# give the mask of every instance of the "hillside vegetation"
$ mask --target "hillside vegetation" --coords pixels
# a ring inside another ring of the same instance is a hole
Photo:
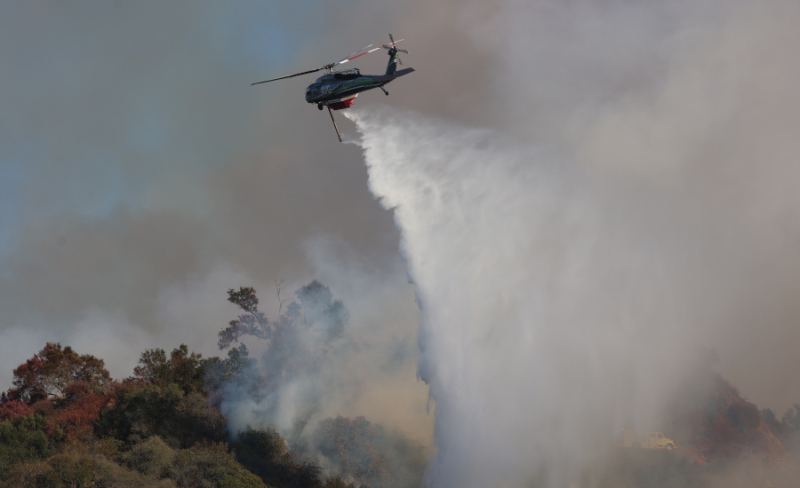
[[[102,359],[51,342],[13,371],[13,387],[0,395],[0,487],[78,487],[340,488],[409,486],[420,481],[426,460],[422,447],[361,417],[354,419],[339,416],[323,421],[313,436],[314,443],[306,441],[293,446],[269,424],[232,432],[220,406],[228,395],[248,395],[255,399],[270,393],[281,378],[291,373],[320,367],[319,360],[327,351],[316,351],[315,362],[301,361],[299,335],[320,322],[327,328],[323,340],[342,336],[349,315],[341,302],[333,300],[328,288],[316,281],[298,291],[287,311],[272,324],[257,309],[258,300],[252,287],[229,291],[229,300],[249,308],[220,333],[220,348],[229,349],[226,357],[204,358],[181,345],[170,352],[157,348],[143,351],[132,376],[119,381],[111,378]],[[270,347],[260,367],[243,344],[231,347],[241,334],[255,335],[260,320],[260,337],[272,339]],[[404,451],[404,462],[395,462],[397,449]],[[326,458],[326,472],[315,460]],[[325,313],[334,320],[325,322]]]

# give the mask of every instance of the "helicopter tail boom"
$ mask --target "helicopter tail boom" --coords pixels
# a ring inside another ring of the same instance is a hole
[[[399,77],[410,73],[416,70],[413,68],[407,68],[391,73],[383,75],[379,77],[375,78],[375,81],[385,83],[387,83]]]

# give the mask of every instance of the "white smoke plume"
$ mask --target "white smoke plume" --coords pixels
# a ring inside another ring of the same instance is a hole
[[[650,423],[660,400],[658,379],[677,364],[671,356],[679,347],[665,331],[682,326],[669,269],[654,242],[641,243],[596,206],[603,203],[575,173],[548,163],[545,156],[496,134],[427,121],[409,114],[394,116],[385,111],[374,113],[356,112],[353,117],[362,133],[372,190],[386,208],[393,208],[404,239],[402,245],[423,313],[420,376],[429,382],[437,413],[435,436],[439,452],[429,477],[434,486],[522,486],[542,475],[559,487],[578,476],[592,455],[629,417],[635,406],[642,424]]]
[[[557,119],[547,130],[536,130],[542,119],[527,125],[547,139],[528,144],[496,131],[475,129],[398,110],[364,109],[347,114],[356,124],[369,173],[369,187],[385,208],[393,210],[403,252],[422,312],[420,376],[428,383],[436,409],[435,440],[438,450],[426,481],[435,487],[538,486],[554,487],[596,484],[602,475],[602,459],[623,426],[658,430],[663,409],[699,347],[717,347],[726,352],[746,350],[755,343],[776,345],[795,337],[796,314],[790,298],[798,291],[796,241],[785,224],[798,218],[796,164],[800,149],[784,125],[798,129],[796,117],[772,102],[779,98],[792,107],[799,99],[781,77],[798,80],[796,68],[783,66],[791,57],[784,41],[798,37],[784,17],[798,18],[798,9],[776,1],[767,8],[746,5],[716,17],[706,31],[670,53],[666,70],[636,88],[637,97],[622,95],[586,112],[580,128]],[[519,124],[510,132],[524,135],[525,117],[509,107]],[[783,125],[780,131],[764,130],[764,126]]]

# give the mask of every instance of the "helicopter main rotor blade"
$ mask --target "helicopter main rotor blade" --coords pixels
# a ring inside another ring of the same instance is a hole
[[[350,54],[350,55],[334,63],[334,65],[342,64],[361,56],[370,52],[372,52],[367,50],[374,44],[371,44],[367,46]]]
[[[326,67],[322,67],[313,70],[307,71],[286,76],[276,78],[257,82],[251,84],[251,86],[279,80],[294,77],[312,73],[319,71],[325,68]]]
[[[357,51],[350,55],[350,57],[346,58],[335,63],[332,65],[334,66],[346,63],[352,60],[362,56],[374,52],[382,47],[377,47],[369,49],[372,45],[372,44],[358,51]]]
[[[386,44],[370,49],[373,45],[373,43],[360,50],[353,53],[348,57],[334,63],[328,64],[316,69],[277,78],[252,83],[251,86],[289,78],[317,72],[324,69],[330,70],[332,68],[338,65],[343,64],[362,56],[373,52],[382,48],[387,49],[391,49],[395,44],[404,40],[403,38],[395,42],[390,33],[390,38],[392,42],[391,46]],[[400,52],[408,53],[408,50],[397,50]]]
[[[400,42],[404,40],[405,39],[399,39],[401,40],[394,41],[393,44],[385,44],[381,46],[381,47],[385,49],[389,49],[393,47],[395,44]]]

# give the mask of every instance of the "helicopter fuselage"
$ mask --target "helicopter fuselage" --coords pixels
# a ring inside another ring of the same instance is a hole
[[[335,110],[347,108],[351,105],[358,93],[369,90],[382,87],[402,75],[412,72],[413,67],[393,73],[382,75],[362,75],[358,69],[345,70],[324,75],[306,88],[305,98],[308,103],[315,103],[321,106],[326,105]]]
[[[397,49],[396,42],[391,34],[388,35],[392,44],[384,44],[370,49],[373,45],[368,46],[337,62],[324,65],[318,68],[281,77],[255,82],[250,85],[256,85],[308,74],[325,70],[327,74],[320,77],[313,83],[306,88],[305,98],[308,103],[316,104],[319,110],[327,107],[339,141],[343,142],[335,121],[332,110],[346,109],[352,105],[359,93],[376,88],[380,88],[386,96],[390,94],[382,87],[395,79],[406,74],[413,72],[413,67],[397,71],[397,64],[403,65],[399,57],[399,52],[408,53],[406,49]],[[386,71],[383,75],[362,75],[358,69],[334,71],[334,67],[351,61],[381,48],[387,49],[389,58]]]

